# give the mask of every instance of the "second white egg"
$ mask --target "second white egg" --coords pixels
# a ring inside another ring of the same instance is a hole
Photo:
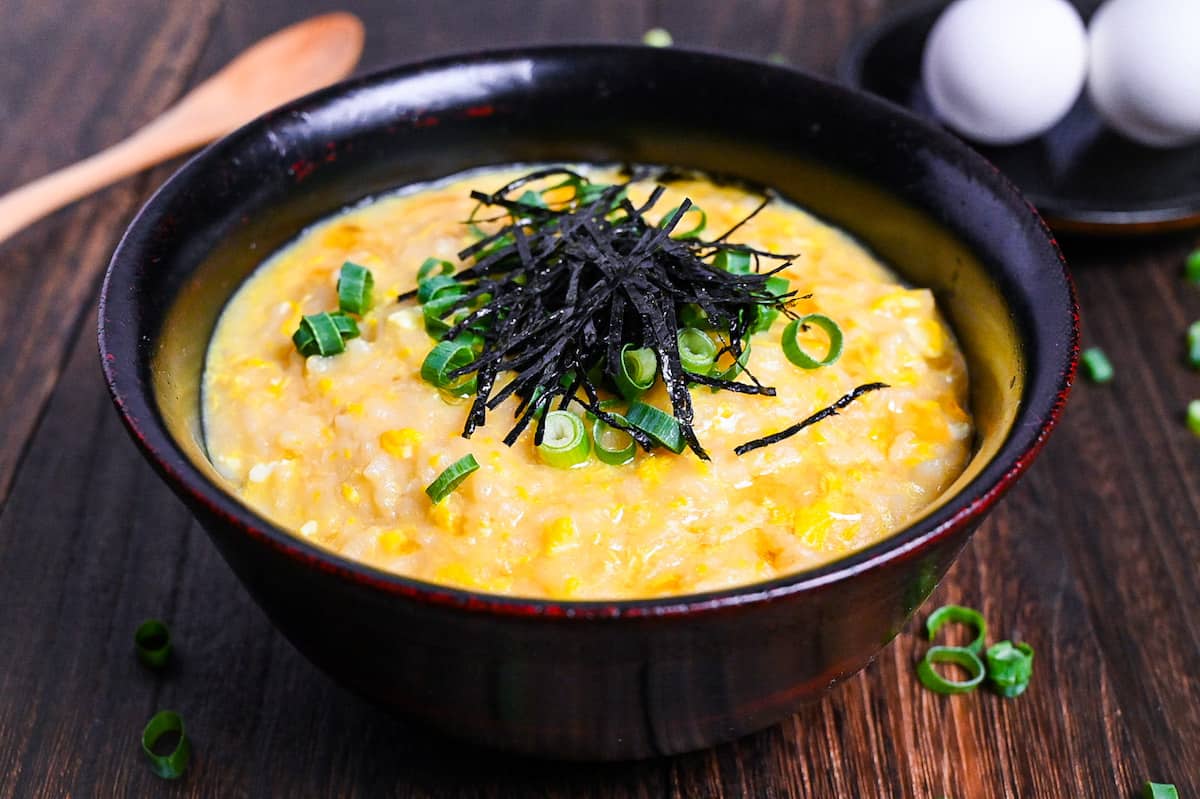
[[[1114,128],[1130,138],[1150,146],[1167,147],[1183,145],[1200,138],[1200,0],[1109,0],[1093,17],[1090,32],[1092,61],[1088,86],[1090,97],[1099,114]]]

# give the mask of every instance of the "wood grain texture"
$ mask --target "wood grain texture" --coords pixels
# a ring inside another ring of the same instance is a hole
[[[1146,778],[1176,782],[1183,797],[1200,793],[1200,588],[1200,446],[1181,424],[1186,401],[1200,395],[1200,375],[1181,366],[1183,328],[1200,315],[1200,292],[1179,279],[1181,259],[1200,236],[1122,243],[1066,242],[1083,304],[1086,341],[1105,347],[1119,371],[1114,385],[1079,387],[1062,426],[1031,473],[991,515],[925,609],[951,600],[983,609],[998,636],[1029,641],[1038,650],[1034,681],[1027,695],[1009,702],[986,693],[946,698],[921,690],[912,670],[925,645],[916,621],[863,673],[780,726],[713,750],[644,763],[576,766],[520,760],[443,741],[347,695],[316,671],[275,632],[180,505],[142,462],[113,415],[95,364],[94,309],[85,312],[108,251],[133,208],[166,173],[161,169],[46,221],[5,247],[0,273],[0,324],[19,324],[34,343],[0,352],[0,412],[0,590],[0,798],[68,796],[611,797],[1116,797],[1131,799]],[[0,70],[0,108],[9,130],[0,159],[12,184],[117,138],[255,38],[328,5],[311,1],[177,5],[148,0],[92,5],[0,0],[10,25],[0,28],[0,50],[19,54],[17,70]],[[846,37],[883,10],[884,2],[807,0],[592,2],[373,2],[348,4],[369,23],[364,70],[448,50],[537,41],[637,38],[654,23],[670,28],[677,41],[763,56],[779,51],[792,62],[828,72]],[[169,784],[150,776],[137,745],[141,724],[161,707],[180,710],[187,720],[197,756],[183,781]],[[179,644],[173,664],[162,676],[146,672],[132,656],[132,630],[149,615],[168,620]],[[47,45],[64,54],[65,66],[42,54]]]
[[[170,105],[187,82],[219,0],[197,0],[185,4],[162,0],[106,0],[85,5],[69,0],[24,0],[4,5],[6,24],[0,27],[0,52],[4,53],[4,69],[0,70],[0,118],[5,121],[4,146],[0,151],[0,190],[7,190],[114,143]],[[0,508],[4,505],[15,469],[31,432],[54,385],[119,234],[146,193],[169,173],[133,178],[57,214],[0,245],[0,326],[23,333],[0,351],[0,405],[5,415],[0,427]]]

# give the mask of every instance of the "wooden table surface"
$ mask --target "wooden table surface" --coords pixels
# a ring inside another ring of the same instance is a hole
[[[1147,778],[1177,783],[1184,798],[1200,796],[1200,444],[1181,423],[1186,402],[1200,395],[1200,375],[1181,367],[1183,329],[1200,315],[1200,290],[1181,281],[1181,262],[1200,234],[1131,242],[1067,241],[1084,312],[1085,342],[1106,348],[1119,374],[1112,386],[1078,385],[1064,422],[1032,471],[988,519],[922,613],[951,600],[983,609],[997,633],[1031,642],[1037,649],[1036,675],[1026,696],[1008,701],[987,693],[947,698],[920,689],[912,665],[924,648],[916,619],[866,671],[780,726],[709,751],[634,764],[568,765],[519,760],[442,741],[345,693],[319,673],[271,628],[185,510],[152,473],[122,431],[100,378],[95,345],[95,299],[106,260],[133,213],[174,164],[122,183],[44,221],[0,247],[0,630],[0,797],[184,796],[613,797],[1132,797]],[[10,188],[107,145],[142,124],[260,35],[330,6],[318,0],[1,0],[0,189]],[[551,41],[636,40],[652,25],[667,26],[678,44],[710,46],[763,57],[781,52],[793,63],[828,73],[849,36],[895,4],[884,0],[375,0],[346,3],[368,23],[363,71],[456,49]],[[196,754],[185,778],[173,784],[152,777],[138,745],[141,726],[152,713],[167,706],[185,713]],[[175,664],[163,675],[146,672],[133,657],[131,632],[147,616],[167,619],[178,641]]]

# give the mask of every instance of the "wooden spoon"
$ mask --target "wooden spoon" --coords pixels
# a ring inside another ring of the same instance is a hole
[[[339,12],[318,16],[289,26],[256,43],[150,123],[126,139],[82,161],[41,178],[0,197],[0,242],[43,216],[98,189],[169,158],[208,143],[270,109],[343,78],[355,68],[362,51],[364,31],[361,21],[351,13]]]

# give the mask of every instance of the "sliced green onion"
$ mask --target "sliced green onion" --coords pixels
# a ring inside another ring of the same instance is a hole
[[[969,649],[961,647],[935,646],[929,649],[918,665],[917,670],[919,680],[927,689],[944,694],[968,693],[976,689],[985,677],[985,667],[977,655]],[[951,663],[965,668],[970,676],[964,681],[951,680],[941,675],[934,667],[939,663]]]
[[[528,190],[518,198],[518,202],[523,204],[542,208],[546,207],[545,202],[540,194],[532,190]]]
[[[751,329],[752,334],[768,331],[780,313],[779,307],[759,303],[756,307],[756,317]],[[766,280],[765,290],[776,297],[781,298],[789,292],[790,284],[787,279],[776,276],[771,276]]]
[[[624,404],[623,400],[615,398],[611,398],[602,400],[597,403],[600,409],[611,413],[612,409]],[[587,410],[585,415],[588,420],[594,420],[598,418],[591,410]],[[619,414],[613,413],[612,415],[624,417]],[[593,380],[593,383],[598,382]]]
[[[1114,378],[1114,370],[1111,363],[1101,348],[1089,348],[1082,352],[1080,361],[1086,376],[1090,381],[1099,384],[1110,383]]]
[[[1145,786],[1143,794],[1144,799],[1179,799],[1178,791],[1174,784],[1166,784],[1156,783],[1148,781]]]
[[[300,354],[306,357],[314,355],[329,356],[338,354],[344,351],[344,342],[336,321],[329,313],[322,312],[317,314],[304,316],[297,331],[293,335],[293,341]]]
[[[1189,429],[1194,435],[1200,437],[1200,399],[1196,399],[1189,402],[1186,414],[1186,422]]]
[[[159,669],[165,666],[169,659],[172,647],[168,627],[161,621],[154,619],[150,619],[143,622],[135,632],[135,649],[138,659],[146,666],[153,669]]]
[[[615,378],[616,385],[621,394],[628,399],[635,399],[649,389],[653,384],[657,375],[657,357],[651,348],[635,348],[631,345],[626,345],[622,348],[619,371]]]
[[[653,406],[640,402],[633,402],[625,417],[630,425],[644,432],[660,444],[677,454],[681,453],[685,447],[678,421],[671,415]]]
[[[1187,339],[1188,353],[1187,357],[1189,365],[1194,369],[1200,370],[1200,320],[1190,325],[1187,332]]]
[[[541,419],[545,414],[547,406],[539,404],[542,396],[545,392],[543,388],[539,385],[534,388],[529,400],[528,405],[534,408],[533,415],[533,419]]]
[[[158,776],[167,779],[175,779],[181,776],[189,763],[191,755],[191,745],[186,735],[182,718],[179,714],[172,711],[160,711],[153,716],[146,725],[142,733],[141,745],[150,762],[152,771]],[[162,738],[172,732],[178,736],[174,749],[166,755],[157,754],[154,750],[156,745]]]
[[[766,291],[780,299],[790,291],[790,281],[777,275],[769,276],[765,284]]]
[[[937,609],[927,618],[926,625],[928,639],[932,641],[941,627],[950,622],[965,624],[973,627],[977,633],[975,639],[965,647],[976,654],[982,653],[987,631],[987,624],[982,614],[973,609],[957,605],[947,605]]]
[[[989,684],[995,692],[1007,698],[1012,698],[1020,695],[1026,690],[1032,674],[1034,651],[1028,644],[1018,643],[1014,645],[1011,641],[1005,640],[992,645],[986,652],[987,677]]]
[[[470,340],[455,339],[441,341],[432,349],[423,361],[420,372],[422,378],[436,387],[457,396],[468,396],[476,391],[476,375],[452,376],[452,372],[468,365],[476,359],[473,344]]]
[[[483,335],[477,333],[464,331],[454,338],[455,343],[465,344],[471,347],[477,354],[482,348],[485,340]]]
[[[424,303],[422,309],[426,331],[432,337],[440,340],[451,327],[451,323],[444,321],[444,317],[459,304],[460,294],[450,296],[442,296]]]
[[[628,463],[634,459],[636,451],[636,443],[630,434],[624,430],[613,427],[597,417],[593,422],[592,435],[596,456],[601,462],[611,465],[622,465]],[[610,414],[622,422],[628,421],[620,414]]]
[[[337,285],[339,308],[342,312],[360,315],[364,314],[371,308],[374,283],[373,273],[365,267],[348,261],[342,265]]]
[[[583,421],[575,414],[566,410],[556,410],[548,413],[545,418],[542,443],[537,446],[537,452],[542,461],[557,468],[570,468],[586,461],[590,451],[590,442]]]
[[[467,477],[480,468],[478,463],[472,454],[468,454],[457,460],[444,470],[425,490],[427,494],[435,504],[439,503],[458,488]]]
[[[418,285],[418,301],[424,303],[445,296],[461,295],[465,293],[465,289],[454,277],[446,275],[436,275],[421,281]]]
[[[696,205],[691,205],[683,216],[685,217],[694,213],[699,215],[698,221],[692,229],[682,232],[678,232],[678,226],[672,231],[671,238],[678,240],[697,239],[707,226],[707,216],[703,209]],[[682,206],[676,206],[663,215],[658,227],[664,227],[673,220]]]
[[[418,284],[423,282],[437,272],[443,275],[452,275],[455,270],[454,265],[448,261],[431,257],[425,260],[419,268],[417,274],[417,280]]]
[[[673,43],[673,39],[669,31],[660,27],[654,27],[646,31],[642,38],[643,44],[653,47],[670,47]]]
[[[718,371],[714,374],[718,379],[731,381],[737,378],[745,369],[750,357],[751,348],[751,344],[749,340],[742,341],[742,353],[735,359],[733,359],[729,366],[723,371]],[[713,393],[722,390],[718,385],[712,388]],[[732,360],[732,353],[726,353],[727,354]]]
[[[830,318],[820,314],[810,314],[789,323],[782,335],[782,348],[789,361],[802,369],[814,369],[830,365],[838,360],[843,350],[843,335],[839,326]],[[810,324],[822,329],[829,336],[829,348],[824,358],[818,360],[807,354],[799,344],[798,335],[800,329]]]
[[[336,328],[344,341],[350,339],[355,338],[360,336],[360,331],[355,320],[343,312],[339,311],[328,314],[333,320]]]
[[[500,250],[513,245],[514,241],[512,235],[504,235],[494,241],[494,242],[478,252],[473,256],[476,262]]]
[[[712,369],[718,352],[718,347],[708,335],[702,331],[694,328],[685,328],[677,331],[677,346],[681,364],[685,371],[706,376]]]
[[[580,205],[587,206],[597,201],[610,186],[609,184],[584,183],[576,183],[576,199]],[[623,188],[612,198],[611,208],[615,209],[627,195],[627,189]]]
[[[718,253],[713,262],[714,267],[735,274],[749,274],[753,272],[752,263],[752,257],[749,252],[741,250],[723,250]]]
[[[586,206],[591,204],[600,198],[607,186],[601,184],[579,183],[575,186],[576,194],[576,200],[582,205]]]
[[[1200,248],[1190,254],[1186,260],[1185,265],[1185,274],[1188,281],[1194,284],[1200,284]]]
[[[686,328],[711,329],[712,326],[708,319],[707,315],[699,305],[693,304],[687,304],[681,308],[678,316],[680,324]]]

